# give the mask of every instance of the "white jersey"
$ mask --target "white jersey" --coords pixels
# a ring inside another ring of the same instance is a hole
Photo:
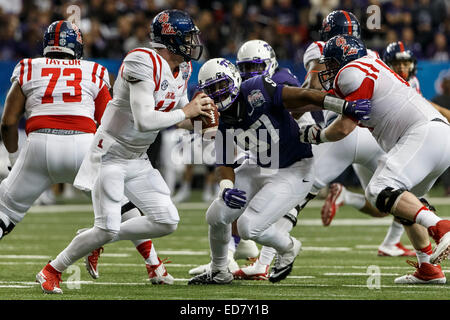
[[[188,103],[187,94],[188,81],[192,71],[192,64],[184,62],[180,64],[178,74],[173,74],[168,62],[152,49],[146,48],[138,48],[129,52],[125,58],[119,70],[119,75],[114,86],[114,95],[108,106],[103,117],[101,128],[123,145],[134,152],[145,152],[155,139],[159,130],[144,132],[138,131],[135,127],[130,102],[130,95],[129,88],[130,82],[137,81],[149,81],[153,83],[155,88],[153,92],[155,111],[168,112],[184,107]]]
[[[337,95],[348,100],[365,99],[370,99],[372,104],[370,120],[366,121],[359,121],[363,126],[368,127],[383,150],[387,152],[394,147],[397,141],[411,128],[419,126],[437,118],[443,121],[447,122],[435,108],[405,81],[382,61],[368,56],[364,56],[349,63],[339,71],[334,80],[334,88]]]
[[[95,133],[99,121],[104,110],[96,110],[96,99],[100,96],[110,98],[108,93],[104,93],[110,88],[108,70],[103,66],[94,62],[83,60],[51,59],[45,58],[24,59],[18,63],[13,72],[11,82],[18,81],[26,98],[25,106],[26,128],[27,133],[43,128],[67,129]]]

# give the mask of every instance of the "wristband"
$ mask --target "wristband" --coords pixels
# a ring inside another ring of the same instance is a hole
[[[323,108],[327,110],[328,110],[341,114],[343,113],[344,107],[346,103],[346,101],[342,99],[330,95],[326,95],[323,102]]]
[[[219,185],[220,189],[219,194],[220,196],[226,188],[233,189],[234,187],[234,183],[229,179],[224,179],[220,181]]]

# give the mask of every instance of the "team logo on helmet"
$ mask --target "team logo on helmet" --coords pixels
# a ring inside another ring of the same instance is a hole
[[[350,55],[357,54],[358,52],[359,51],[355,48],[350,48],[350,47],[347,43],[346,39],[342,37],[337,37],[336,40],[336,45],[342,48],[343,53],[347,56]]]
[[[169,14],[167,12],[163,12],[159,17],[158,20],[160,23],[167,23],[169,20]]]

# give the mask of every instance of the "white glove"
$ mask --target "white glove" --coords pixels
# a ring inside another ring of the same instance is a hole
[[[322,127],[319,125],[316,124],[312,125],[305,125],[300,127],[300,140],[302,143],[315,144],[319,144],[323,142],[325,142],[321,140]]]

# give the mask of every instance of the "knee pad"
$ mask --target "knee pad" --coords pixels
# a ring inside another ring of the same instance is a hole
[[[380,211],[386,213],[391,213],[392,208],[400,195],[407,190],[403,189],[399,189],[395,190],[391,187],[387,187],[379,193],[376,199],[376,208]]]
[[[0,220],[0,230],[1,228],[0,240],[5,236],[11,232],[14,229],[15,225],[14,223],[10,222],[8,226],[7,227],[5,223],[1,218]]]
[[[241,216],[237,221],[237,227],[239,234],[240,238],[244,240],[252,240],[257,236],[253,231],[252,233],[251,223],[249,223],[249,219],[245,216]]]

